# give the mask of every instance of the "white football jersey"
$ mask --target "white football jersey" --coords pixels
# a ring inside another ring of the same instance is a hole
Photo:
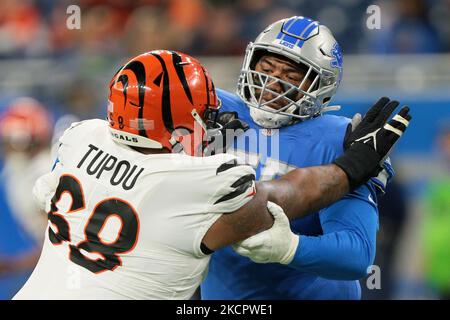
[[[43,250],[39,261],[29,280],[14,298],[19,299],[190,299],[206,274],[210,256],[202,251],[201,242],[208,229],[224,213],[233,212],[251,200],[255,186],[255,172],[250,166],[238,165],[233,155],[225,154],[201,158],[178,154],[164,154],[146,155],[111,140],[107,122],[102,120],[88,120],[72,125],[60,139],[57,164],[52,172],[38,180],[34,192],[39,201],[46,204],[49,220]]]

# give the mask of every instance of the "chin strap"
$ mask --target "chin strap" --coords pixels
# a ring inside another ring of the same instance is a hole
[[[340,105],[337,105],[333,106],[328,106],[323,108],[321,112],[323,113],[333,111],[338,111],[342,108],[341,107]]]
[[[208,131],[207,130],[207,128],[204,122],[196,110],[197,109],[193,109],[191,112],[191,114],[198,124],[203,128],[204,132]]]

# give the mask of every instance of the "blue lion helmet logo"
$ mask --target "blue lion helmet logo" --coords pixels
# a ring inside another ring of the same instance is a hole
[[[335,68],[338,68],[340,72],[339,71],[339,76],[338,83],[340,83],[342,78],[343,72],[343,58],[341,49],[338,43],[336,42],[333,47],[331,51],[331,53],[334,58],[331,62],[331,66]]]

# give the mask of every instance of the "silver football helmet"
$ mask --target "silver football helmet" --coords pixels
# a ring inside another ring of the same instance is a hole
[[[342,78],[343,66],[342,52],[339,45],[328,28],[316,21],[303,17],[294,16],[274,23],[269,26],[258,36],[254,42],[249,43],[246,52],[238,83],[237,93],[246,103],[250,107],[250,113],[254,121],[261,126],[267,128],[277,128],[295,123],[301,120],[309,119],[318,115],[327,110],[329,102],[335,93]],[[262,54],[270,54],[270,53],[288,58],[295,63],[306,67],[306,74],[298,86],[261,72],[255,71],[255,66]],[[279,84],[283,90],[280,94],[269,88],[275,83]],[[265,92],[270,92],[273,99],[266,101],[262,99]],[[278,110],[269,106],[275,103],[283,106]],[[308,88],[304,88],[306,79],[310,79],[311,83]]]

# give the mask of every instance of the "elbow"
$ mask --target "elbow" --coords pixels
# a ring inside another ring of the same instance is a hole
[[[367,242],[363,239],[360,239],[360,246],[357,246],[361,249],[354,251],[349,260],[348,269],[346,273],[348,278],[345,280],[358,280],[363,278],[367,276],[370,271],[370,267],[373,265],[376,253],[376,249],[375,245]]]
[[[370,261],[361,259],[361,257],[354,258],[356,259],[346,265],[343,269],[340,277],[335,277],[335,280],[358,280],[363,278],[367,276],[369,269],[372,264]]]
[[[367,276],[369,268],[371,265],[371,263],[358,263],[351,266],[346,274],[347,275],[344,280],[358,280],[363,278]]]

